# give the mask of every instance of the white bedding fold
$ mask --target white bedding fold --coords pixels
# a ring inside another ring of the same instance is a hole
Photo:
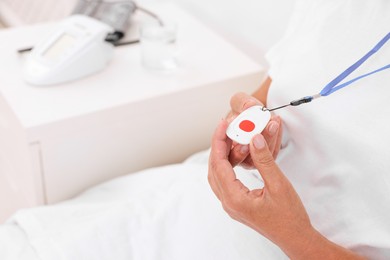
[[[283,253],[275,246],[252,230],[230,219],[222,209],[207,183],[207,164],[193,163],[188,163],[151,169],[119,178],[96,187],[86,192],[77,198],[57,205],[19,211],[10,222],[19,225],[26,234],[25,243],[29,243],[41,260],[51,260],[86,259],[90,260],[111,259],[119,260],[124,259],[146,260],[203,259],[286,259]],[[247,173],[243,173],[255,183],[258,179]],[[3,257],[0,251],[0,259],[13,259]]]
[[[31,260],[37,260],[39,259],[36,254],[33,248],[29,242],[24,231],[18,226],[10,223],[11,224],[1,225],[0,228],[0,260],[22,260],[26,259]]]

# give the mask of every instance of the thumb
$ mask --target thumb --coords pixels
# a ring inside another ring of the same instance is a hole
[[[264,138],[261,134],[257,134],[252,140],[250,147],[250,152],[252,160],[254,165],[257,169],[262,177],[264,181],[265,185],[269,185],[273,183],[277,183],[284,179],[284,175],[283,174],[275,162],[273,157]]]

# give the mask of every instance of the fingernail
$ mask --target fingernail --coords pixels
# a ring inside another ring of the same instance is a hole
[[[260,135],[256,135],[253,140],[254,147],[257,149],[261,149],[265,147],[265,142],[264,138]]]
[[[243,145],[242,147],[241,145],[240,152],[242,154],[247,154],[249,151],[249,146],[247,145]]]
[[[274,121],[272,122],[271,122],[268,128],[269,134],[272,136],[276,134],[279,128],[279,123],[278,123]]]

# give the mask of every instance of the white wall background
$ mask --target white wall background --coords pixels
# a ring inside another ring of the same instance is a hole
[[[217,31],[238,47],[261,63],[264,63],[263,54],[282,36],[287,25],[295,2],[295,0],[200,0],[172,0],[176,3],[197,16],[200,19]]]
[[[266,51],[280,38],[284,31],[289,20],[295,0],[135,0],[140,5],[152,2],[167,2],[172,1],[185,9],[194,15],[235,45],[259,62],[265,64],[263,56]],[[78,0],[0,0],[0,15],[4,18],[8,18],[8,23],[16,25],[22,25],[26,23],[43,22],[45,19],[52,20],[58,15],[60,19],[67,14],[72,7]],[[7,11],[16,12],[13,16],[7,15]]]

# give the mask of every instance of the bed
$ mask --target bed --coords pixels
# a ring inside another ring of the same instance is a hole
[[[287,259],[280,249],[254,231],[233,220],[223,211],[219,202],[212,192],[207,182],[207,161],[209,151],[204,151],[191,157],[181,164],[170,165],[149,169],[112,180],[89,190],[74,199],[55,205],[18,211],[5,225],[0,226],[0,260],[27,259],[31,260],[68,259],[140,259],[144,260],[155,259],[233,259]],[[238,170],[239,178],[252,188],[262,184],[256,174],[242,169]]]

